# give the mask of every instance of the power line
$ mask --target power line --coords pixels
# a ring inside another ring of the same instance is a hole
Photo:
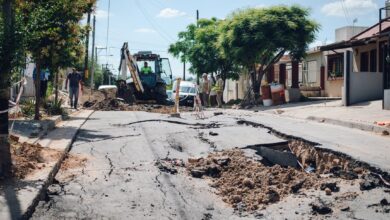
[[[341,4],[344,15],[345,18],[348,25],[350,22],[350,21],[346,5],[345,4],[344,0],[340,0],[341,2]]]
[[[162,29],[159,25],[155,24],[153,20],[150,19],[151,16],[148,14],[147,10],[143,7],[139,1],[140,0],[135,0],[136,5],[145,18],[152,27],[157,30],[157,31],[161,37],[169,43],[172,43],[174,40],[169,34]]]
[[[108,9],[107,24],[107,28],[106,43],[106,62],[108,65],[108,57],[107,59],[109,51],[108,45],[109,37],[110,19],[110,14],[111,0],[108,0]]]

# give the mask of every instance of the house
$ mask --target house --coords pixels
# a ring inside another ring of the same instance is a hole
[[[321,51],[331,51],[343,49],[347,49],[344,53],[340,54],[338,58],[340,63],[342,64],[344,81],[343,86],[343,101],[344,105],[348,106],[356,103],[375,100],[383,100],[383,109],[387,109],[390,110],[390,58],[389,54],[390,30],[390,17],[387,17],[374,25],[345,41],[339,42],[321,47]]]
[[[302,73],[302,84],[300,88],[302,94],[306,96],[338,97],[342,97],[342,88],[344,84],[344,67],[343,55],[348,48],[335,49],[331,50],[323,51],[318,46],[307,51],[307,55],[302,62],[303,69]],[[353,26],[345,26],[335,30],[335,36],[336,42],[342,42],[347,40],[359,33],[367,29],[369,27]]]

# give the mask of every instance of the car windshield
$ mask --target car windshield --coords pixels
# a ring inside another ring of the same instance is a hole
[[[180,87],[180,92],[183,93],[195,93],[195,88],[193,87]]]

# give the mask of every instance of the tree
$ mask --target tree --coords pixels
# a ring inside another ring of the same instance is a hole
[[[319,28],[318,24],[309,18],[309,10],[296,6],[276,6],[267,8],[254,8],[242,10],[233,13],[225,20],[221,26],[222,33],[219,39],[218,44],[223,52],[224,56],[232,58],[236,63],[245,67],[252,72],[252,79],[253,91],[257,98],[260,86],[263,76],[271,66],[278,62],[285,53],[289,53],[294,60],[299,60],[304,56],[309,44],[315,40],[315,35]],[[260,68],[256,68],[256,64],[260,64]]]
[[[191,24],[187,27],[186,31],[180,32],[178,36],[179,40],[175,43],[170,45],[169,52],[175,56],[190,63],[191,65],[191,72],[195,73],[199,78],[203,73],[222,74],[223,79],[238,79],[238,68],[232,61],[226,57],[222,56],[222,54],[216,43],[220,35],[219,28],[221,21],[215,18],[211,19],[200,19],[197,25]]]
[[[14,58],[16,49],[15,48],[15,29],[14,23],[15,19],[14,0],[2,0],[1,3],[2,8],[0,22],[1,31],[0,34],[0,43],[1,41],[0,50],[0,120],[0,177],[7,177],[10,175],[11,167],[11,163],[10,146],[8,140],[8,103],[9,97],[10,77],[12,73],[12,65]]]
[[[93,0],[38,0],[34,1],[27,1],[22,4],[22,8],[24,17],[26,38],[26,46],[36,64],[36,73],[40,73],[41,68],[50,68],[56,72],[59,67],[65,67],[73,64],[74,59],[79,56],[80,44],[81,39],[79,23],[84,13],[90,10],[91,6],[95,1]],[[37,74],[35,82],[36,88],[36,96],[35,119],[39,121],[39,114],[40,98],[39,94],[40,86],[39,74]]]
[[[192,24],[191,24],[187,27],[186,31],[179,32],[178,36],[179,40],[175,43],[170,45],[169,48],[168,52],[172,54],[174,57],[179,58],[184,63],[189,62],[189,55],[192,48],[194,44],[196,25]]]
[[[194,45],[189,55],[189,59],[192,65],[193,71],[200,75],[204,73],[221,74],[222,79],[226,82],[227,79],[232,79],[237,80],[239,77],[239,70],[238,66],[234,64],[232,60],[228,57],[223,56],[221,51],[217,44],[218,39],[220,36],[220,30],[221,21],[215,18],[210,19],[203,19],[199,20],[198,24],[198,28],[195,30]]]

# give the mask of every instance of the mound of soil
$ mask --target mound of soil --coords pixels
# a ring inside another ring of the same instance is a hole
[[[32,173],[37,170],[43,169],[48,162],[58,159],[60,155],[57,151],[41,147],[40,145],[35,145],[27,143],[20,143],[12,141],[11,146],[12,170],[13,176],[17,178],[21,179],[25,178],[28,174]]]
[[[173,106],[169,106],[153,104],[139,104],[129,105],[119,100],[115,99],[103,99],[105,100],[97,101],[98,100],[84,102],[83,107],[85,108],[92,109],[98,111],[141,111],[154,113],[167,114],[171,114],[173,111]],[[185,112],[192,111],[192,107],[180,107],[180,111]]]
[[[307,189],[315,187],[319,187],[320,182],[319,177],[315,174],[308,174],[292,168],[284,168],[278,165],[271,167],[266,166],[254,160],[247,158],[241,150],[230,150],[211,154],[206,158],[194,159],[190,159],[187,165],[187,169],[192,176],[198,178],[204,176],[211,177],[213,181],[212,186],[218,190],[218,194],[222,197],[223,201],[229,203],[235,208],[241,211],[253,211],[264,207],[265,205],[275,203],[290,194],[295,193],[302,189]]]

